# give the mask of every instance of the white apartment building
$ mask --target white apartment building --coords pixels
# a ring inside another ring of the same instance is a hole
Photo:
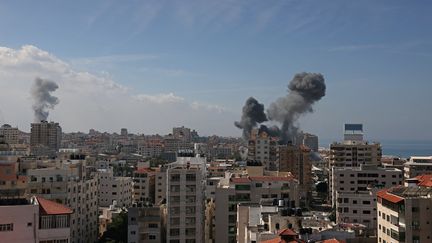
[[[41,243],[49,243],[53,242],[60,243],[66,243],[70,242],[70,223],[72,210],[65,206],[52,201],[37,197],[33,197],[29,200],[20,198],[10,199],[0,199],[0,242]]]
[[[176,162],[169,164],[166,171],[167,177],[167,220],[166,224],[167,236],[167,242],[174,243],[198,243],[204,241],[204,226],[205,198],[204,198],[206,167],[206,159],[202,157],[185,157],[188,156],[193,156],[193,153],[187,154],[180,154]]]
[[[274,199],[283,199],[287,206],[294,208],[299,206],[299,186],[298,181],[291,176],[265,175],[261,166],[250,166],[248,169],[248,174],[243,177],[233,177],[228,173],[226,177],[221,180],[216,190],[215,199],[216,203],[215,208],[215,242],[223,242],[232,243],[237,242],[237,203],[259,203],[263,200]]]
[[[432,156],[412,156],[404,165],[404,175],[405,179],[407,179],[415,177],[424,174],[432,174]]]
[[[128,177],[119,177],[113,175],[113,169],[110,167],[106,169],[98,169],[99,187],[98,194],[99,192],[99,207],[109,207],[115,200],[118,207],[127,207],[131,206],[132,200],[132,178]]]
[[[379,167],[372,165],[362,165],[359,167],[333,167],[332,172],[330,187],[330,193],[331,197],[332,205],[335,206],[338,198],[337,193],[341,194],[347,192],[364,192],[368,191],[368,188],[380,186],[386,188],[399,185],[402,185],[403,179],[402,171],[398,169],[394,168],[387,168]]]
[[[345,167],[354,167],[359,166],[365,164],[380,165],[381,163],[382,151],[380,143],[369,143],[365,141],[346,140],[340,143],[335,142],[330,145],[330,151],[329,160],[330,166]]]
[[[167,179],[166,166],[162,166],[156,170],[155,179],[155,205],[159,205],[166,199],[167,193]]]
[[[57,165],[52,167],[35,169],[30,169],[26,172],[29,178],[28,187],[28,194],[37,195],[49,200],[54,200],[59,203],[64,204],[73,210],[71,217],[71,234],[70,243],[77,243],[96,242],[98,235],[98,179],[95,171],[91,172],[86,165],[86,160],[70,160],[61,162],[57,160]]]
[[[428,187],[409,186],[407,187],[398,187],[384,190],[377,192],[377,199],[378,203],[377,207],[378,229],[378,243],[403,243],[408,242],[415,243],[432,242],[432,188]]]
[[[336,209],[336,223],[355,223],[361,224],[365,226],[367,231],[367,235],[375,236],[376,234],[377,223],[376,210],[376,198],[377,188],[371,188],[366,191],[350,192],[337,192]]]
[[[3,136],[4,142],[5,142],[12,145],[13,144],[18,144],[19,142],[19,131],[17,127],[12,127],[8,124],[5,124],[0,127],[0,136]]]

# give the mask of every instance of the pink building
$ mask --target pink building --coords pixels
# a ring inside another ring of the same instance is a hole
[[[38,197],[33,197],[29,200],[23,199],[24,198],[6,199],[0,199],[0,243],[12,242],[33,243],[68,243],[70,240],[70,215],[72,214],[72,210],[61,204]]]

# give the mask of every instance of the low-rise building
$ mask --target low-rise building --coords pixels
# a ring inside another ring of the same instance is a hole
[[[29,200],[21,198],[7,199],[0,199],[0,242],[9,242],[32,243],[36,242],[43,243],[53,242],[64,243],[70,242],[70,223],[72,211],[70,208],[58,203],[38,197],[33,197]]]

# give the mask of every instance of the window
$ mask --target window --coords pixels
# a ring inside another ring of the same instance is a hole
[[[370,205],[371,204],[370,201],[363,201],[362,203],[365,205]]]
[[[150,228],[158,228],[158,224],[151,223],[147,226]]]
[[[156,236],[154,235],[149,235],[149,240],[156,240]]]
[[[186,174],[186,181],[196,181],[196,174]]]
[[[363,210],[363,214],[370,214],[372,212],[369,210]]]
[[[3,231],[13,231],[13,223],[9,224],[0,224],[0,232]]]

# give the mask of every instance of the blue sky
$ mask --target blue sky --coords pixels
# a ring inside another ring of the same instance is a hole
[[[0,6],[0,46],[20,59],[20,64],[12,68],[7,54],[1,56],[8,65],[0,66],[0,88],[15,90],[12,95],[1,94],[0,103],[0,120],[17,125],[25,130],[32,119],[28,91],[34,75],[60,80],[58,95],[61,101],[49,118],[60,121],[66,131],[86,130],[93,127],[115,132],[124,126],[135,132],[152,133],[168,133],[171,126],[184,125],[196,128],[202,134],[241,135],[232,123],[240,118],[241,107],[249,96],[253,96],[267,106],[278,97],[285,95],[287,84],[296,72],[321,72],[326,78],[327,94],[315,107],[315,112],[300,118],[300,127],[324,138],[340,138],[344,122],[363,122],[369,139],[432,139],[431,122],[432,118],[431,97],[432,83],[430,72],[432,65],[432,3],[425,1],[243,1],[226,0],[212,1],[42,1],[1,1]],[[125,90],[111,93],[102,90],[114,86],[120,86]],[[70,113],[81,114],[87,121],[71,117]],[[94,89],[95,93],[81,94],[80,89]],[[129,101],[130,96],[142,101],[142,105]],[[84,78],[87,83],[78,81],[70,76],[71,71],[75,78]],[[18,81],[14,72],[19,72],[23,81]],[[40,65],[40,57],[51,56]],[[29,44],[36,49],[21,48]],[[28,62],[36,66],[29,71]]]

